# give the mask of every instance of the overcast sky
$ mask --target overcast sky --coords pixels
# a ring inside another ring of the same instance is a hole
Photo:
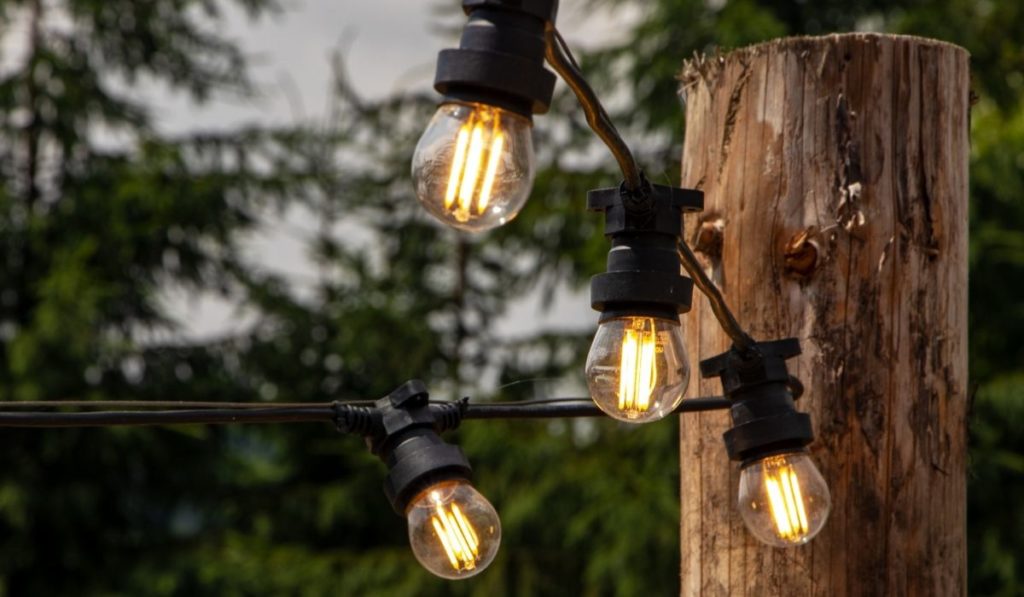
[[[157,106],[157,126],[167,131],[220,128],[248,122],[285,123],[322,117],[329,93],[330,72],[328,58],[334,50],[343,49],[350,78],[365,96],[378,96],[404,89],[430,88],[437,51],[454,44],[454,40],[439,33],[439,6],[458,6],[458,2],[439,2],[431,0],[287,0],[282,14],[253,22],[239,12],[229,12],[225,25],[227,34],[238,41],[250,58],[251,73],[260,90],[260,97],[250,100],[221,98],[197,107],[181,96],[173,96],[160,89],[141,90],[148,101]],[[317,273],[304,256],[304,247],[296,232],[313,229],[309,216],[297,211],[287,215],[285,222],[268,226],[245,244],[253,262],[289,278],[298,294]],[[236,331],[249,320],[232,306],[211,296],[197,296],[172,289],[166,293],[165,305],[183,325],[186,337],[213,337]],[[522,332],[523,321],[531,321],[542,327],[585,328],[596,325],[596,315],[590,308],[587,292],[574,294],[560,291],[551,313],[542,313],[538,294],[513,305],[498,324],[498,332],[511,336]],[[623,21],[632,16],[619,8],[615,13],[586,11],[581,0],[562,0],[558,25],[573,47],[590,47],[613,40]]]
[[[330,78],[328,58],[335,49],[343,49],[349,74],[362,93],[376,97],[401,89],[431,87],[436,52],[456,42],[436,31],[443,22],[453,23],[459,2],[448,0],[285,0],[282,14],[252,22],[238,11],[229,11],[226,21],[226,33],[239,42],[250,58],[251,71],[263,94],[261,98],[241,104],[230,101],[215,101],[197,110],[182,98],[170,102],[161,94],[153,98],[168,107],[160,121],[169,128],[221,126],[253,120],[277,122],[288,122],[300,117],[320,114],[327,98]],[[623,20],[631,18],[623,9],[614,12],[585,10],[583,0],[562,0],[558,27],[574,47],[590,47],[613,39]]]

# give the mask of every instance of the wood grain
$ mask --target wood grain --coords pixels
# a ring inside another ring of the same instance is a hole
[[[682,594],[687,595],[925,595],[958,595],[966,593],[965,487],[967,388],[967,265],[969,74],[967,51],[949,44],[905,36],[852,34],[782,40],[688,62],[682,74],[687,123],[681,185],[706,191],[706,211],[687,222],[688,241],[714,226],[722,233],[720,250],[697,252],[743,323],[758,340],[798,336],[805,350],[794,366],[808,389],[798,406],[813,415],[817,438],[811,452],[832,489],[833,509],[827,528],[808,545],[783,551],[764,547],[746,533],[735,507],[738,473],[728,461],[720,438],[729,421],[721,412],[681,417],[682,513]],[[699,361],[729,347],[706,302],[696,296],[693,312],[683,319],[693,372]],[[720,394],[718,382],[692,381],[689,395]]]

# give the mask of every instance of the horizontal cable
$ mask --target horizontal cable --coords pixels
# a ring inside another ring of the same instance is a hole
[[[0,401],[0,411],[17,410],[59,408],[94,409],[173,409],[177,410],[192,409],[269,409],[314,408],[326,406],[324,402],[221,402],[199,401],[158,401],[136,400],[60,400],[47,401]],[[368,406],[374,403],[370,400],[341,401],[340,403],[347,404]]]
[[[13,412],[0,410],[0,427],[43,428],[131,426],[201,424],[209,425],[314,422],[336,422],[339,414],[347,408],[367,410],[361,403],[340,402],[308,406],[280,405],[270,408],[261,408],[257,403],[236,408],[206,408],[150,411],[146,410],[118,410],[83,412],[53,412],[43,411]],[[602,417],[606,415],[588,398],[555,399],[520,402],[470,403],[432,402],[438,412],[450,409],[450,405],[458,404],[462,420]],[[727,398],[714,397],[685,399],[675,412],[680,413],[725,409],[731,404]],[[140,401],[123,401],[134,405]],[[80,401],[63,401],[67,404]]]
[[[463,419],[500,419],[601,417],[606,416],[591,399],[582,399],[574,401],[564,401],[545,403],[538,401],[530,405],[521,405],[513,402],[501,403],[471,403],[467,405],[463,414]],[[718,397],[685,399],[674,412],[681,413],[726,409],[732,405],[729,399]]]
[[[198,424],[273,423],[333,421],[335,414],[330,405],[322,405],[316,408],[273,408],[267,409],[251,408],[205,409],[145,411],[63,412],[0,412],[0,427],[90,427]]]

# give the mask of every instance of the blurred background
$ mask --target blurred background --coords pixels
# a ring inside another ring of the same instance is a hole
[[[595,323],[584,285],[603,266],[607,248],[598,220],[583,209],[587,189],[617,184],[616,168],[589,132],[573,97],[560,85],[550,114],[535,119],[539,172],[531,200],[515,222],[484,236],[460,236],[430,221],[412,196],[408,160],[438,100],[430,88],[436,51],[454,44],[462,19],[457,1],[83,0],[0,0],[0,399],[99,399],[320,401],[379,397],[412,376],[427,380],[435,398],[517,399],[582,393],[582,365]],[[607,421],[494,422],[467,424],[450,438],[464,448],[476,471],[476,484],[500,511],[505,534],[501,554],[486,574],[454,584],[435,579],[417,565],[407,545],[403,520],[392,513],[380,489],[385,470],[356,439],[317,425],[0,432],[0,595],[665,595],[678,593],[678,428],[670,421],[634,429]],[[973,54],[970,311],[972,406],[969,481],[970,592],[981,596],[1024,593],[1024,395],[1024,48],[1024,6],[1016,0],[645,0],[563,0],[558,24],[655,182],[677,183],[684,126],[676,76],[685,58],[782,36],[861,30],[918,34],[961,44]]]

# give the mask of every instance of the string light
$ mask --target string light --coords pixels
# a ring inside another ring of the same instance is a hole
[[[417,559],[431,572],[447,579],[465,578],[482,572],[497,554],[502,531],[496,510],[470,483],[471,468],[461,450],[442,441],[439,434],[469,419],[540,418],[609,416],[629,422],[649,422],[671,414],[730,408],[733,425],[723,436],[730,458],[741,463],[739,510],[756,538],[775,546],[804,544],[822,530],[832,505],[827,485],[804,448],[813,440],[809,416],[794,410],[803,386],[786,371],[785,360],[800,353],[796,339],[757,343],[743,330],[681,236],[682,214],[702,208],[701,192],[649,184],[553,24],[557,0],[463,0],[469,20],[458,49],[441,52],[434,86],[445,98],[417,146],[412,166],[417,196],[430,214],[461,230],[480,231],[511,221],[527,199],[533,179],[532,116],[548,110],[555,78],[542,67],[545,58],[575,93],[591,127],[617,160],[624,179],[620,187],[590,191],[588,207],[605,213],[605,233],[612,241],[607,271],[591,281],[592,306],[603,314],[585,367],[592,398],[509,403],[431,402],[423,382],[409,381],[381,400],[295,404],[179,402],[169,403],[56,401],[0,404],[0,427],[76,427],[138,425],[333,422],[340,432],[364,435],[371,450],[389,466],[384,490],[395,511],[407,519],[410,545]],[[694,283],[704,293],[734,348],[700,363],[703,377],[720,377],[725,397],[682,399],[689,378],[678,315],[689,310]],[[98,409],[85,412],[49,412],[46,408]],[[681,265],[693,279],[678,274]]]

